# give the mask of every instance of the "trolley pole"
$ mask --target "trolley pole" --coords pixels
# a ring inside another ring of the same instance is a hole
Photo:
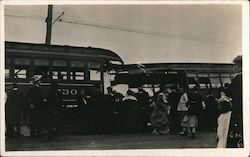
[[[46,45],[50,45],[51,41],[51,37],[52,23],[52,18],[53,6],[52,5],[48,5],[48,11],[46,21],[47,25],[46,34]]]

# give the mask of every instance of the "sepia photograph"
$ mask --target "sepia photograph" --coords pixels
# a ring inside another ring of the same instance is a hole
[[[66,2],[52,1],[45,3],[40,1],[27,3],[6,1],[0,2],[3,14],[1,20],[2,25],[1,56],[1,95],[1,156],[110,156],[229,156],[235,152],[239,156],[249,156],[249,20],[249,2],[243,1],[191,1],[106,1],[96,2],[82,1]]]

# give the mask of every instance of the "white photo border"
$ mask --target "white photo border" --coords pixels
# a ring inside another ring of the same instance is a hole
[[[54,0],[38,0],[34,1],[30,0],[0,0],[0,27],[1,31],[0,36],[0,55],[1,63],[0,61],[1,75],[0,80],[1,108],[1,112],[0,116],[1,120],[1,156],[219,156],[249,156],[249,121],[250,123],[249,114],[249,71],[249,6],[249,2],[244,0],[240,1],[174,1],[164,1],[166,0],[158,1],[128,1],[124,0],[112,1],[98,1],[100,0],[94,1],[74,0],[70,1]],[[49,4],[57,5],[61,4],[70,5],[96,5],[105,4],[110,5],[117,4],[115,5],[132,4],[143,4],[147,5],[154,4],[177,4],[182,5],[195,4],[199,5],[200,4],[238,4],[242,5],[242,39],[243,73],[243,108],[244,144],[244,148],[232,149],[227,148],[225,149],[218,149],[214,148],[204,149],[149,149],[127,150],[86,150],[52,151],[5,151],[5,147],[4,122],[5,117],[4,108],[4,99],[5,91],[4,93],[5,83],[4,70],[5,62],[4,33],[4,5],[47,5]]]

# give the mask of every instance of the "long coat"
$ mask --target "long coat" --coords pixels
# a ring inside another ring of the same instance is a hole
[[[203,99],[201,95],[197,92],[196,92],[191,95],[189,100],[188,103],[189,108],[187,114],[190,115],[194,115],[199,116],[201,114],[202,110],[202,105]]]
[[[6,120],[9,121],[13,121],[15,122],[20,121],[21,117],[21,112],[22,114],[25,104],[25,98],[23,93],[18,90],[15,90],[11,91],[8,95],[6,103]]]
[[[168,120],[167,115],[170,109],[170,107],[166,99],[166,97],[163,93],[159,93],[153,106],[153,111],[150,118],[151,123],[153,126],[160,127],[165,125],[168,124],[169,121]]]
[[[43,108],[44,103],[43,100],[43,93],[41,88],[36,86],[32,86],[29,90],[27,94],[27,99],[29,106],[29,108],[33,110],[38,111],[40,110],[40,112]]]
[[[242,108],[243,104],[242,103],[242,74],[238,74],[233,80],[233,81],[228,89],[228,94],[232,99],[232,114],[231,116],[229,129],[227,141],[227,146],[228,148],[243,147],[243,125]]]

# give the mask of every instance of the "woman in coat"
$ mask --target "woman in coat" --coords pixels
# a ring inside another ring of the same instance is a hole
[[[169,123],[168,116],[170,112],[170,106],[167,100],[168,95],[168,91],[170,91],[166,88],[161,92],[159,93],[154,103],[153,107],[153,111],[150,118],[151,124],[154,128],[153,133],[154,135],[165,134],[169,134],[170,129],[169,128]]]
[[[199,93],[196,87],[193,88],[193,92],[194,93],[190,94],[188,104],[187,102],[188,109],[187,114],[184,118],[182,122],[182,126],[185,127],[189,128],[189,129],[191,133],[191,138],[195,138],[196,130],[198,127],[198,119],[202,111],[205,106],[205,104],[202,97]]]

